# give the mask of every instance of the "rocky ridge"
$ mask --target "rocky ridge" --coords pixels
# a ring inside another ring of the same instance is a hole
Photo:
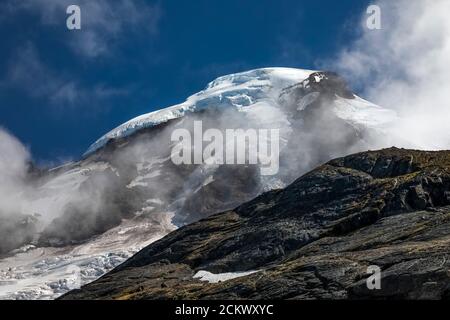
[[[392,148],[379,151],[364,152],[333,160],[300,177],[284,189],[267,192],[233,210],[217,214],[179,229],[147,247],[118,267],[98,280],[66,295],[62,299],[359,299],[363,298],[426,299],[450,299],[450,155],[450,151],[428,152]],[[193,276],[202,269],[215,274],[248,271],[259,271],[249,275],[216,283],[201,281]],[[366,284],[367,268],[372,265],[380,266],[382,273],[381,290],[368,290]]]

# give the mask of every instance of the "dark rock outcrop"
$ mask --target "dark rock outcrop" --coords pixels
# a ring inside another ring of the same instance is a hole
[[[432,152],[392,149],[361,153],[330,161],[298,179],[285,189],[268,192],[234,210],[221,213],[179,229],[146,248],[108,274],[92,283],[65,295],[64,299],[309,299],[359,299],[363,298],[428,299],[449,299],[450,292],[450,151]],[[257,270],[254,274],[218,283],[202,282],[192,277],[199,269],[217,273]],[[369,290],[366,285],[367,271],[372,264],[382,269],[381,290]]]

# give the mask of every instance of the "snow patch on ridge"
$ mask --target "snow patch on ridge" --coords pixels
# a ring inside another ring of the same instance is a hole
[[[223,273],[215,274],[207,271],[201,270],[200,269],[193,277],[194,279],[198,279],[201,281],[206,281],[210,283],[217,283],[233,279],[250,275],[262,271],[260,270],[249,271],[243,272],[237,272]]]

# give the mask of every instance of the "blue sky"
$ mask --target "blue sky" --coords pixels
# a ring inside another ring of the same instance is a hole
[[[207,83],[218,76],[260,67],[281,66],[318,69],[356,36],[360,18],[370,1],[355,0],[335,1],[330,0],[308,1],[244,1],[240,0],[206,1],[83,0],[4,0],[0,5],[0,36],[2,40],[0,54],[0,124],[27,145],[38,162],[58,162],[79,157],[92,142],[111,129],[136,116],[183,101],[188,96],[204,88]],[[80,4],[83,30],[69,31],[66,27],[66,9],[69,4]]]

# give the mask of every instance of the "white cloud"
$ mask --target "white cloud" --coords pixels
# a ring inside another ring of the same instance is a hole
[[[382,9],[382,30],[369,30],[364,28],[358,40],[341,52],[335,61],[328,66],[335,69],[356,85],[364,88],[365,94],[369,99],[381,105],[395,109],[399,112],[401,120],[392,130],[398,145],[402,139],[411,141],[418,147],[428,149],[450,149],[450,20],[448,16],[450,9],[450,0],[417,0],[413,1],[403,0],[394,1],[382,0],[377,3]],[[367,16],[363,16],[364,22]]]
[[[22,194],[26,188],[25,180],[28,164],[31,158],[28,150],[14,137],[1,127],[0,128],[0,176],[1,180],[0,187],[0,219],[5,212],[11,212],[15,210]]]

